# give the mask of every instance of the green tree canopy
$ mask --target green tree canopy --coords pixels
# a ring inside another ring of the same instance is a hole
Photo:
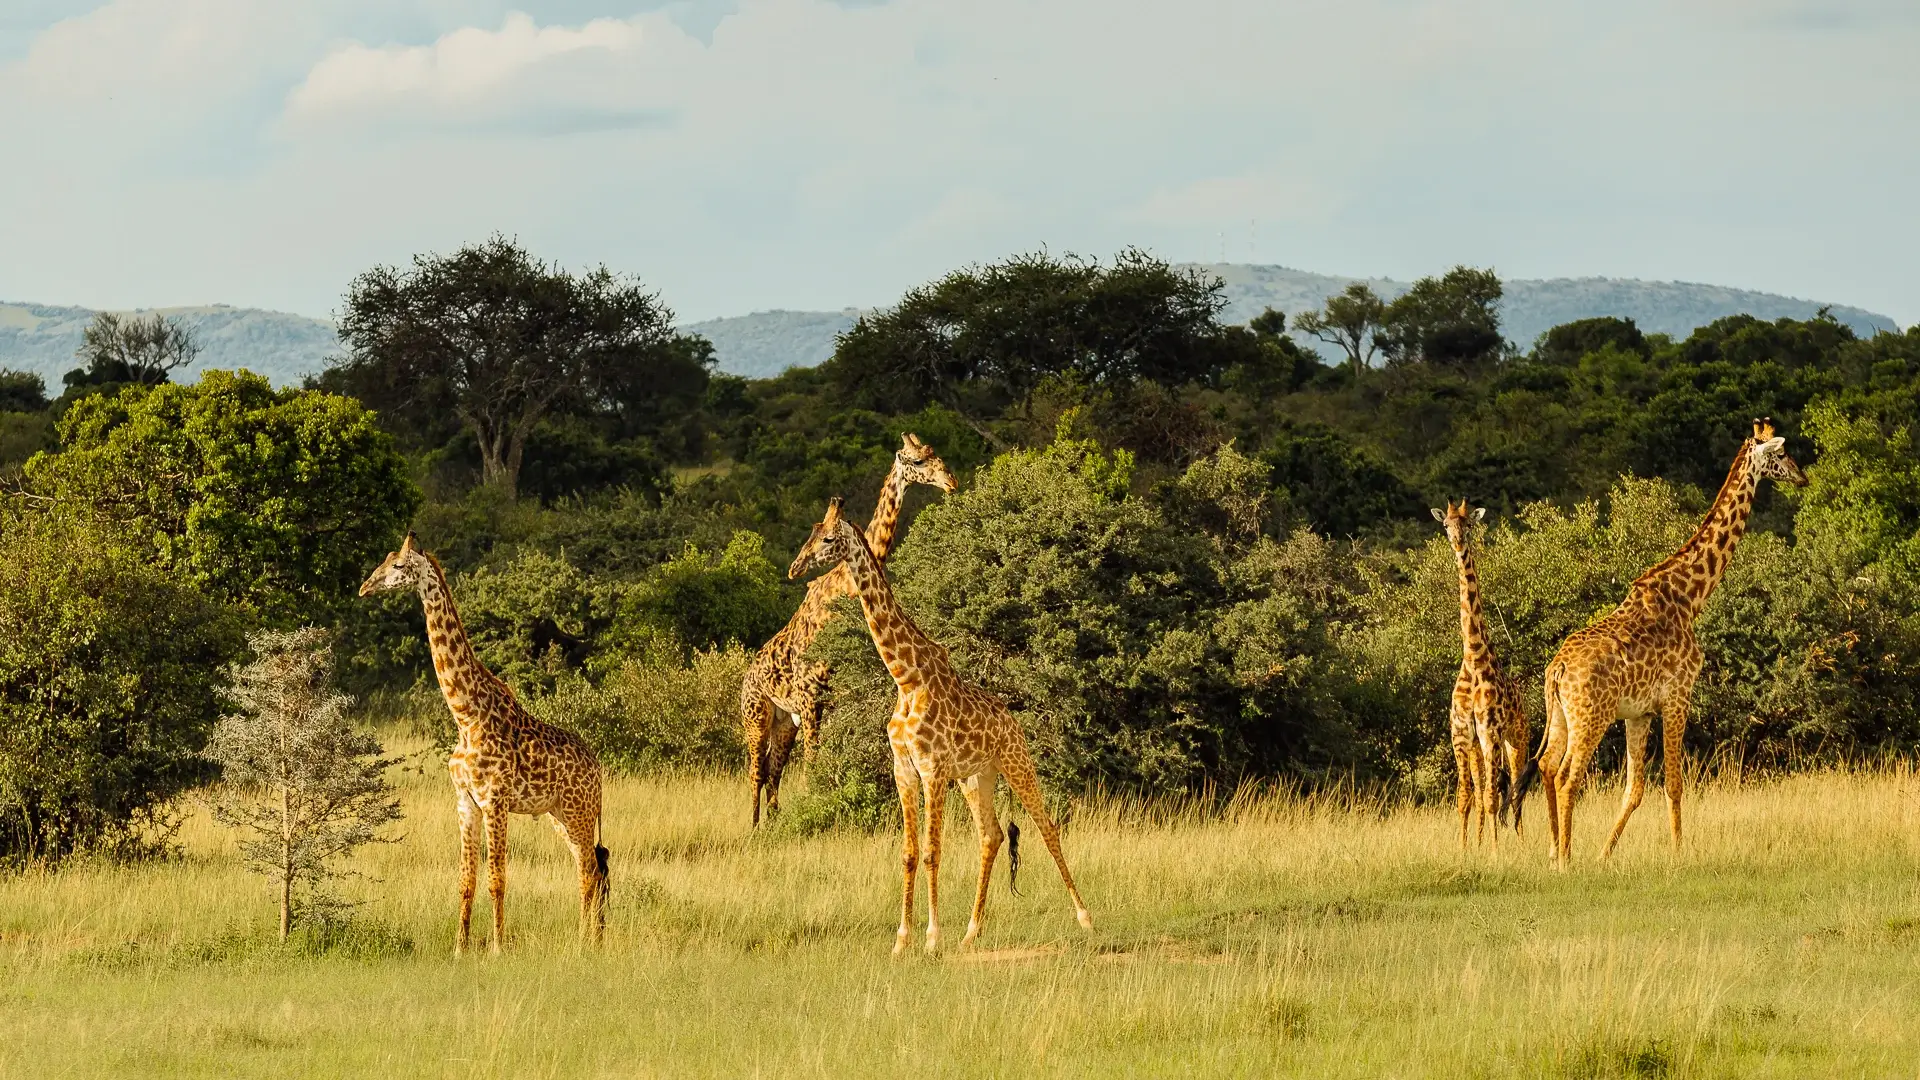
[[[1462,366],[1497,357],[1505,341],[1500,332],[1498,309],[1503,287],[1493,271],[1457,266],[1439,278],[1425,277],[1417,280],[1407,292],[1385,307],[1377,342],[1390,363]]]
[[[663,426],[681,406],[697,405],[705,389],[712,350],[674,334],[672,312],[641,285],[601,266],[577,275],[537,260],[512,240],[497,236],[446,255],[416,255],[411,268],[377,267],[355,278],[345,299],[339,332],[351,353],[324,384],[349,390],[432,446],[443,442],[461,427],[474,435],[485,481],[516,493],[528,443],[540,421],[559,411],[611,412],[635,429]]]
[[[1215,378],[1233,359],[1223,347],[1217,317],[1225,304],[1220,281],[1197,272],[1179,270],[1136,249],[1127,249],[1106,266],[1093,259],[1036,253],[955,272],[936,282],[913,289],[894,308],[862,317],[840,340],[828,366],[842,393],[855,402],[883,411],[908,412],[937,401],[977,420],[1009,405],[1025,405],[1044,382],[1063,376],[1092,386],[1127,386],[1138,380],[1173,385]]]
[[[194,385],[137,386],[75,402],[59,422],[62,451],[37,455],[26,465],[29,484],[44,497],[84,505],[123,526],[152,562],[274,621],[318,618],[353,596],[356,583],[402,533],[420,498],[390,438],[375,427],[373,414],[350,398],[313,391],[277,390],[256,374],[209,371]]]

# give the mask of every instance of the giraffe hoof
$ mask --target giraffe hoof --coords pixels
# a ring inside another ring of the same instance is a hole
[[[1084,909],[1077,911],[1077,920],[1079,924],[1084,930],[1091,931],[1094,929],[1090,912]]]

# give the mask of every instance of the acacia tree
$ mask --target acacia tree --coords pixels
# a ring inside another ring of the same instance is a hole
[[[280,889],[279,935],[284,941],[293,927],[297,906],[310,910],[326,902],[325,884],[343,874],[334,861],[376,838],[380,827],[400,817],[399,803],[382,774],[396,759],[381,758],[378,740],[354,728],[346,714],[352,699],[332,689],[332,649],[327,631],[311,627],[291,632],[267,631],[248,636],[256,660],[230,669],[226,696],[238,710],[219,719],[206,755],[222,766],[224,784],[211,803],[217,820],[250,833],[239,845],[248,869],[270,877]]]
[[[497,236],[446,255],[416,255],[411,268],[375,267],[351,283],[338,330],[351,355],[340,364],[348,388],[371,406],[431,431],[450,417],[472,432],[479,446],[484,481],[516,495],[527,439],[541,420],[560,407],[627,395],[650,361],[676,358],[672,313],[652,292],[602,266],[576,275],[535,259],[513,240]]]
[[[1378,336],[1386,311],[1386,303],[1364,282],[1353,282],[1341,293],[1328,298],[1323,310],[1306,312],[1294,318],[1294,329],[1342,349],[1356,374],[1368,366],[1378,347]]]
[[[65,380],[69,385],[131,383],[154,385],[168,381],[171,372],[189,365],[202,350],[189,327],[155,312],[145,317],[98,312],[83,333],[83,342],[76,354],[88,366],[70,373]]]

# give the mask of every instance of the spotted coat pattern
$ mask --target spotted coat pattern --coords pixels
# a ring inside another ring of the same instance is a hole
[[[832,616],[835,599],[856,594],[847,571],[838,568],[810,584],[803,602],[787,625],[761,648],[743,678],[740,706],[749,780],[753,790],[752,822],[759,825],[763,792],[769,812],[777,812],[780,781],[797,731],[810,756],[815,741],[830,674],[828,665],[804,658],[808,648]],[[910,433],[904,435],[865,534],[869,549],[884,560],[895,539],[900,508],[908,487],[918,482],[952,493],[958,484],[931,447]],[[792,723],[776,723],[775,708],[785,713]]]
[[[1476,840],[1485,838],[1488,818],[1494,818],[1492,844],[1497,850],[1499,826],[1510,804],[1515,832],[1520,831],[1523,777],[1530,737],[1519,685],[1500,668],[1487,631],[1472,546],[1472,527],[1484,517],[1485,509],[1470,510],[1465,500],[1431,512],[1443,525],[1456,556],[1460,583],[1460,618],[1463,658],[1451,695],[1450,734],[1456,765],[1461,847],[1466,849],[1470,811],[1478,804]],[[1507,784],[1496,805],[1496,772],[1503,757],[1507,768]]]
[[[1610,855],[1644,793],[1651,717],[1660,716],[1672,843],[1680,845],[1684,735],[1691,691],[1704,661],[1693,625],[1723,576],[1747,523],[1761,478],[1803,485],[1807,482],[1768,421],[1755,420],[1753,437],[1743,443],[1704,521],[1677,552],[1636,579],[1617,610],[1568,637],[1546,670],[1547,739],[1540,761],[1550,823],[1552,857],[1563,868],[1571,855],[1573,809],[1599,741],[1616,718],[1626,724],[1627,780],[1620,812],[1601,854]]]
[[[903,900],[894,953],[907,947],[913,916],[915,873],[919,860],[919,812],[924,805],[927,821],[926,867],[930,900],[925,948],[934,952],[938,943],[938,878],[947,784],[958,781],[976,826],[980,852],[980,870],[969,925],[960,947],[971,945],[981,929],[992,866],[1005,836],[994,815],[993,795],[997,777],[1004,775],[1018,800],[1035,822],[1063,879],[1081,927],[1093,927],[1062,853],[1058,827],[1048,815],[1024,733],[1002,700],[957,676],[946,649],[925,635],[897,603],[880,560],[870,550],[860,529],[841,517],[841,500],[835,499],[788,571],[795,579],[814,567],[845,565],[859,596],[871,636],[899,691],[888,729],[895,781],[903,817]]]
[[[441,566],[408,535],[400,551],[393,553],[363,584],[360,595],[412,587],[422,599],[435,674],[459,732],[447,766],[455,790],[461,837],[460,910],[455,952],[467,950],[483,831],[485,836],[494,919],[490,949],[497,954],[504,942],[508,814],[548,817],[572,853],[579,872],[581,929],[598,941],[603,934],[607,885],[607,851],[601,843],[602,781],[598,759],[578,735],[534,718],[519,703],[509,687],[484,666],[471,648]]]

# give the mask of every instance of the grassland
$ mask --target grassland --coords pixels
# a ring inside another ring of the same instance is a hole
[[[0,1073],[12,1076],[1078,1076],[1549,1077],[1914,1076],[1920,1072],[1920,785],[1910,773],[1817,774],[1766,785],[1708,785],[1692,801],[1687,849],[1670,856],[1658,796],[1643,807],[1611,865],[1594,861],[1614,793],[1589,795],[1572,872],[1548,871],[1538,796],[1526,842],[1462,858],[1444,808],[1351,807],[1273,797],[1240,799],[1224,812],[1171,807],[1079,806],[1066,845],[1099,929],[1082,934],[1033,832],[1019,898],[996,881],[983,947],[970,955],[889,957],[897,898],[897,840],[892,836],[747,834],[743,785],[729,777],[621,780],[610,789],[608,837],[616,871],[607,945],[597,952],[574,943],[572,873],[545,823],[514,823],[506,955],[451,957],[456,826],[446,781],[432,766],[404,777],[405,838],[362,857],[364,903],[346,930],[274,943],[269,888],[237,869],[230,838],[199,813],[181,830],[182,858],[131,867],[92,865],[0,878]],[[958,805],[950,817],[942,928],[957,943],[973,878],[971,826]]]

